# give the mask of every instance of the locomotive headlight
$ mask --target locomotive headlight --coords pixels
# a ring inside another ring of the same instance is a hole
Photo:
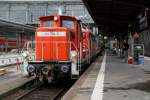
[[[56,15],[54,18],[54,21],[58,21],[58,17]]]
[[[61,67],[61,71],[65,73],[67,73],[69,71],[69,67],[66,65],[62,65]]]
[[[27,67],[27,71],[30,73],[34,73],[36,68],[32,65],[28,65]]]
[[[72,60],[77,59],[77,52],[75,51],[71,51],[71,58]]]

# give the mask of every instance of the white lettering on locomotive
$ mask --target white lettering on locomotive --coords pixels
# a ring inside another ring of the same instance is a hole
[[[43,37],[48,36],[66,36],[66,32],[37,32],[37,36],[41,36],[39,37],[43,36],[41,37],[45,36]]]

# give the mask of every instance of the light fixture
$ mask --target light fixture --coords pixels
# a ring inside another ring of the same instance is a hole
[[[54,21],[57,21],[58,19],[58,17],[56,15],[54,18]]]

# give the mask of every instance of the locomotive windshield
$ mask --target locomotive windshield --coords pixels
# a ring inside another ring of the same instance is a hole
[[[44,21],[43,26],[44,27],[53,27],[54,25],[54,20],[47,20],[49,21]]]
[[[70,29],[74,29],[74,25],[75,27],[74,22],[75,21],[67,20],[62,20],[62,27],[69,28]]]

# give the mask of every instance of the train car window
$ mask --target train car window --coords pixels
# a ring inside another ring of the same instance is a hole
[[[49,21],[44,21],[43,23],[43,27],[53,27],[54,25],[54,21],[52,20],[47,20]]]
[[[74,29],[75,25],[74,26],[74,21],[68,20],[62,20],[62,27],[69,28],[70,29]]]
[[[95,38],[95,37],[91,32],[91,37],[92,41],[96,41]]]
[[[86,33],[84,32],[82,32],[83,39],[87,38],[86,37]]]

